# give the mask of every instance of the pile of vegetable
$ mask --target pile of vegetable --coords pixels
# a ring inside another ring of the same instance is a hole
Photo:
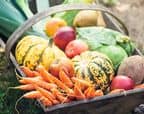
[[[18,63],[21,69],[27,77],[20,77],[19,83],[23,85],[14,87],[14,89],[18,89],[28,91],[20,98],[37,99],[46,107],[66,103],[73,101],[88,99],[109,94],[121,93],[127,90],[139,88],[144,88],[143,81],[144,77],[140,76],[140,83],[136,83],[135,77],[132,77],[134,69],[139,66],[135,66],[132,71],[129,66],[129,62],[126,63],[128,68],[131,73],[131,78],[129,74],[124,74],[120,73],[125,67],[121,70],[118,68],[122,67],[126,60],[133,56],[134,49],[134,45],[129,37],[121,33],[104,27],[92,26],[79,27],[75,26],[69,26],[65,20],[61,18],[52,17],[45,24],[44,33],[48,35],[48,39],[44,39],[35,35],[27,35],[22,38],[18,43],[15,50],[15,56]],[[139,62],[143,62],[143,61],[139,60]],[[140,57],[143,60],[144,58]]]
[[[50,17],[45,24],[45,25],[40,31],[44,30],[43,33],[48,39],[35,35],[36,31],[33,31],[33,28],[25,34],[17,44],[15,50],[15,57],[21,69],[24,73],[26,77],[19,76],[18,80],[21,85],[14,87],[10,87],[13,89],[19,89],[25,91],[27,91],[19,98],[36,99],[42,103],[46,107],[54,106],[59,104],[68,103],[75,101],[89,99],[105,95],[110,94],[120,93],[128,90],[139,88],[144,88],[144,74],[143,70],[144,58],[140,56],[136,57],[132,56],[134,52],[134,45],[130,37],[123,34],[117,31],[105,27],[107,26],[105,23],[101,12],[97,11],[87,10],[81,11],[68,11],[55,14]],[[77,3],[92,3],[92,0],[78,0]],[[70,3],[75,3],[75,0],[69,1],[65,0],[63,4]],[[31,36],[27,34],[31,31]],[[133,61],[138,61],[133,65]],[[140,71],[143,74],[138,75]]]

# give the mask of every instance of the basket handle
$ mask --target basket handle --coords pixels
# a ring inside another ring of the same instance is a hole
[[[102,13],[106,13],[113,17],[114,19],[118,21],[121,26],[122,27],[123,27],[125,34],[129,35],[128,34],[128,30],[122,21],[112,13],[105,8],[102,7],[94,4],[95,5],[87,4],[89,5],[81,4],[73,4],[69,5],[59,5],[48,8],[47,10],[39,13],[35,15],[31,18],[26,21],[22,26],[18,27],[14,33],[13,31],[13,33],[9,38],[6,44],[6,57],[8,60],[8,62],[12,62],[10,60],[10,52],[15,43],[28,29],[41,20],[53,14],[64,11],[77,10],[98,10],[104,12]]]

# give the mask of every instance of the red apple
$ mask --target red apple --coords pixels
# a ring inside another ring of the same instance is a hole
[[[70,42],[69,42],[65,49],[65,54],[66,52],[67,57],[72,58],[77,55],[81,54],[83,52],[88,50],[88,46],[84,41],[80,40],[74,40]]]
[[[57,63],[52,63],[50,66],[49,71],[53,76],[58,77],[59,77],[59,69],[60,65]]]
[[[66,45],[70,42],[70,41],[75,40],[76,36],[76,32],[75,31],[72,27],[66,26],[59,28],[55,34],[53,39],[54,39],[55,46],[56,44],[60,49],[65,50]]]
[[[128,90],[133,89],[135,85],[134,81],[130,78],[126,76],[120,76],[122,75],[118,76],[117,76],[113,79],[110,87],[111,87],[111,90],[117,89],[121,89]]]

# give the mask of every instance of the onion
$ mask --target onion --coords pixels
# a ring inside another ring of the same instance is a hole
[[[121,89],[128,90],[133,89],[135,85],[134,81],[129,77],[128,76],[124,76],[118,75],[120,76],[116,76],[112,81],[111,86],[110,85],[111,90],[117,89]]]

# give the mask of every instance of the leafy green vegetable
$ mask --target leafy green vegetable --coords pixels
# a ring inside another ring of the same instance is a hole
[[[124,49],[118,45],[108,45],[106,46],[102,46],[99,48],[95,50],[103,53],[107,55],[111,60],[114,66],[115,70],[117,69],[120,64],[124,59],[128,57],[128,56]]]
[[[9,0],[9,3],[10,1],[12,5],[15,6],[15,7],[21,14],[22,15],[27,19],[33,16],[33,14],[29,7],[28,2],[28,0]]]
[[[10,37],[8,36],[13,32],[14,32],[15,29],[23,23],[26,19],[24,16],[22,16],[20,12],[8,1],[4,0],[0,0],[0,34],[6,37]]]
[[[9,36],[20,26],[29,18],[33,15],[31,11],[28,6],[28,0],[0,0],[0,35],[4,36],[3,39],[4,40],[6,41]],[[44,36],[41,31],[42,31],[41,26],[36,24],[32,27],[32,28],[28,30],[26,34],[32,34],[30,33],[34,34]]]
[[[4,18],[10,19],[19,23],[22,23],[26,18],[22,15],[21,14],[10,2],[11,1],[5,0],[0,0],[0,17],[6,17]]]
[[[81,28],[77,28],[77,39],[80,39],[86,41],[89,46],[90,50],[95,50],[101,46],[106,45],[119,45],[129,54],[127,55],[131,55],[133,53],[134,49],[134,45],[132,45],[132,43],[129,37],[124,35],[121,33],[107,28],[101,27],[83,27]]]
[[[134,42],[133,44],[130,40],[129,42],[119,43],[118,43],[124,50],[125,48],[126,53],[127,51],[128,56],[131,56],[133,53],[135,48],[133,47],[135,47]]]
[[[21,25],[26,19],[26,17],[25,17],[20,13],[22,12],[20,12],[15,8],[10,1],[11,0],[0,0],[0,34],[6,37],[9,37],[15,29]]]
[[[85,39],[86,43],[87,41],[88,47],[91,48],[89,49],[93,51],[97,49],[98,48],[102,47],[103,45],[101,43],[97,42],[93,39],[89,40],[86,41]]]
[[[108,34],[107,30],[106,32],[104,28],[100,27],[85,27],[81,28],[77,28],[78,36],[79,39],[83,39],[84,40],[88,43],[91,43],[89,42],[90,40],[94,42],[92,43],[100,44],[111,45],[115,45],[116,43],[115,35],[114,33],[110,34]],[[91,48],[90,46],[90,49],[93,48],[93,44]]]

